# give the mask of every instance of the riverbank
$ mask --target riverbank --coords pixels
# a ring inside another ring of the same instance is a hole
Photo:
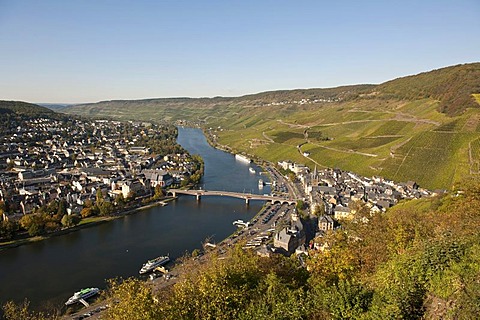
[[[260,211],[263,203],[252,201],[248,206],[242,200],[225,197],[206,197],[199,202],[191,197],[179,197],[178,201],[171,202],[168,206],[145,209],[152,203],[123,211],[124,219],[116,219],[61,236],[2,251],[0,255],[0,280],[3,288],[17,288],[9,291],[7,295],[0,295],[0,303],[10,300],[20,303],[26,298],[30,301],[32,310],[45,310],[49,307],[62,306],[66,299],[81,288],[88,287],[105,287],[105,279],[137,277],[142,263],[157,256],[168,254],[173,261],[196,249],[202,249],[201,245],[207,238],[218,244],[237,230],[231,223],[239,219],[248,221]],[[250,173],[246,164],[235,160],[232,155],[211,147],[199,129],[179,128],[178,142],[190,153],[199,155],[205,160],[205,173],[200,185],[211,190],[227,190],[235,192],[270,193],[270,186],[266,186],[259,192],[258,185],[259,175]],[[31,261],[35,261],[35,268],[31,266]],[[90,227],[95,222],[90,220]]]
[[[12,248],[18,247],[24,245],[29,244],[48,239],[54,237],[60,236],[81,230],[82,229],[88,228],[111,221],[116,219],[123,218],[124,216],[133,214],[137,212],[161,205],[161,206],[165,206],[169,202],[177,199],[177,197],[166,197],[162,199],[145,205],[143,205],[128,209],[111,216],[86,218],[85,221],[83,220],[77,225],[73,227],[59,230],[44,235],[25,238],[12,240],[7,242],[0,243],[0,252],[7,249]]]
[[[182,256],[174,260],[171,260],[168,264],[167,272],[162,276],[155,277],[154,279],[146,278],[145,282],[150,284],[154,292],[166,290],[183,279],[184,274],[194,268],[206,263],[212,256],[220,259],[224,258],[227,251],[239,243],[247,242],[250,239],[258,235],[261,231],[257,231],[253,234],[244,232],[244,229],[239,228],[229,235],[219,241],[212,246],[206,246],[204,241],[202,253],[198,255],[192,254],[193,252],[187,252]],[[86,314],[91,315],[87,318],[92,320],[103,319],[104,312],[109,306],[110,301],[106,300],[103,295],[96,299],[89,307],[78,306],[68,313],[63,314],[61,318],[67,320],[72,320]],[[254,216],[248,220],[252,226],[259,226],[259,218],[265,213],[269,206],[266,202]],[[263,231],[268,227],[265,224]]]

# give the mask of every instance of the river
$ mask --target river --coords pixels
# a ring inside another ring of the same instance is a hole
[[[165,207],[157,206],[113,221],[52,238],[39,242],[5,250],[0,252],[0,304],[10,300],[21,303],[26,297],[34,309],[60,307],[76,291],[82,288],[94,286],[104,288],[106,278],[137,276],[140,268],[145,261],[160,255],[169,254],[172,259],[182,256],[186,251],[190,252],[196,248],[201,248],[201,244],[208,236],[218,243],[236,230],[231,221],[238,219],[248,220],[259,211],[264,203],[254,200],[248,205],[241,199],[218,197],[203,197],[199,203],[191,196],[182,196]],[[233,155],[213,148],[208,144],[201,130],[190,128],[179,128],[178,142],[192,154],[199,154],[205,161],[205,174],[201,186],[209,190],[223,190],[241,192],[270,193],[269,186],[258,191],[258,179],[263,178],[259,174],[260,168],[252,164],[237,161]],[[250,165],[258,172],[254,175],[248,171]]]

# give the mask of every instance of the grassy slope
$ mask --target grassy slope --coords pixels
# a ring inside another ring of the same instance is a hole
[[[191,99],[155,99],[135,101],[113,101],[67,108],[65,112],[125,119],[154,120],[172,120],[185,119],[202,123],[206,127],[214,127],[219,143],[248,154],[272,161],[289,159],[312,166],[336,167],[357,172],[365,176],[379,175],[398,181],[415,180],[421,185],[428,188],[449,188],[466,175],[480,174],[480,113],[475,104],[480,98],[479,93],[480,63],[456,66],[390,81],[378,86],[356,86],[327,89],[316,89],[269,92],[235,98]],[[303,98],[315,99],[328,98],[340,98],[341,102],[320,102],[302,105],[294,102]],[[296,149],[300,144],[302,152],[311,153],[307,159]],[[440,111],[454,110],[448,116]],[[453,101],[454,108],[444,105]],[[465,104],[465,96],[472,100]],[[271,102],[283,102],[280,106]]]
[[[314,163],[301,155],[295,147],[302,143],[307,142],[301,149],[310,153],[309,157],[320,166],[337,167],[367,175],[379,175],[399,181],[414,179],[422,185],[431,188],[448,188],[454,183],[470,173],[469,143],[479,139],[478,124],[480,117],[478,110],[470,110],[463,115],[452,119],[436,111],[437,102],[428,99],[407,103],[399,101],[378,102],[378,107],[372,108],[372,100],[356,103],[334,104],[310,108],[290,114],[283,112],[277,112],[278,118],[271,118],[272,111],[266,110],[252,115],[237,116],[236,121],[229,123],[225,121],[212,121],[212,125],[225,127],[229,129],[216,133],[220,136],[219,143],[229,145],[236,149],[274,161],[290,159],[311,165]],[[480,161],[478,150],[473,155],[472,163]],[[316,133],[305,140],[304,131]],[[326,141],[317,138],[319,134],[332,140]]]

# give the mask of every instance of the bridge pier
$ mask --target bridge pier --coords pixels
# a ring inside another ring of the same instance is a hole
[[[199,201],[201,200],[201,195],[199,194],[196,195],[196,200]]]
[[[245,202],[248,206],[249,204],[249,198],[245,198]]]

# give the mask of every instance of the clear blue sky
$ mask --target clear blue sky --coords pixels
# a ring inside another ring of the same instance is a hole
[[[92,102],[101,100],[185,96],[235,96],[269,90],[334,86],[364,83],[378,83],[395,78],[456,64],[480,61],[480,0],[467,0],[339,1],[275,0],[172,1],[62,0],[0,0],[0,99],[40,102]]]

